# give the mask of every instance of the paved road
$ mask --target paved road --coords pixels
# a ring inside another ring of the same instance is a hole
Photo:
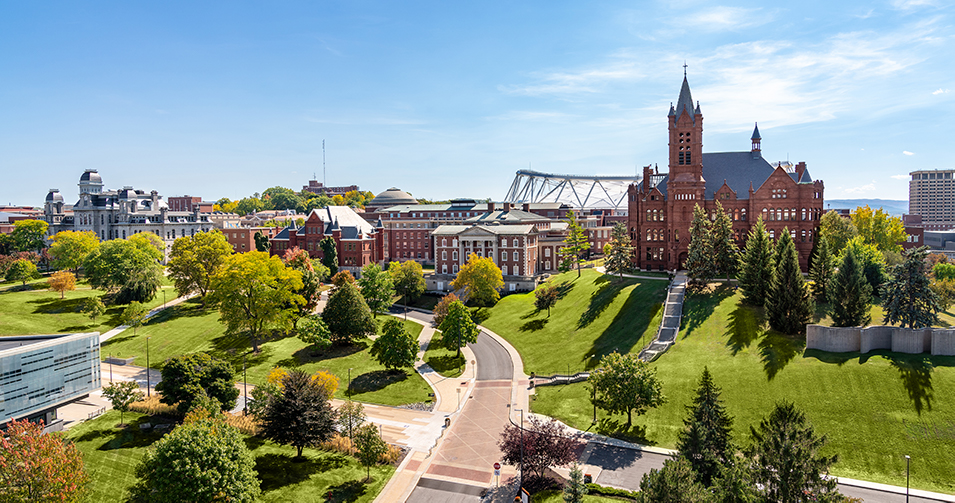
[[[500,343],[482,331],[479,335],[476,343],[467,345],[475,353],[475,358],[478,362],[476,379],[479,381],[498,380],[508,380],[512,379],[514,369],[512,361],[508,352]]]

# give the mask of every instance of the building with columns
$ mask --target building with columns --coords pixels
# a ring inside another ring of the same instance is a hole
[[[761,137],[757,126],[753,131],[750,151],[703,153],[703,117],[699,103],[694,104],[688,82],[685,76],[676,107],[671,106],[667,119],[669,135],[669,172],[661,173],[658,168],[644,167],[642,182],[630,185],[628,225],[636,255],[633,259],[636,266],[646,270],[669,270],[682,268],[687,256],[694,207],[700,205],[714,221],[717,200],[731,218],[737,243],[742,248],[750,228],[761,215],[772,238],[777,239],[787,228],[795,242],[801,266],[806,271],[816,229],[823,212],[824,183],[820,180],[813,180],[804,162],[793,165],[787,162],[770,163],[762,156]]]

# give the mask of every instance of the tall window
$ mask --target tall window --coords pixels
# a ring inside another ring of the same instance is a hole
[[[519,259],[519,253],[518,251],[514,251],[512,255],[514,261],[518,261]]]
[[[505,263],[503,266],[502,264],[502,275],[508,275],[508,267]]]

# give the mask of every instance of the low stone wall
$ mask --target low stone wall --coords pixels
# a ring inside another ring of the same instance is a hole
[[[955,356],[955,329],[906,329],[888,326],[856,327],[829,327],[817,325],[807,325],[806,337],[807,349],[815,349],[830,352],[857,352],[866,353],[878,349],[885,349],[900,353],[917,354],[929,352],[933,355]]]

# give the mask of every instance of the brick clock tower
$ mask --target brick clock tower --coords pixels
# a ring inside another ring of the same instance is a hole
[[[806,269],[819,221],[823,212],[823,181],[812,179],[804,162],[793,165],[787,162],[769,163],[762,157],[761,138],[758,128],[754,128],[749,151],[702,153],[703,117],[698,103],[694,103],[685,72],[684,78],[676,106],[671,105],[667,119],[669,143],[668,173],[662,173],[648,165],[644,167],[642,182],[631,185],[628,192],[628,225],[635,250],[634,265],[645,270],[679,269],[683,267],[689,246],[689,231],[695,205],[702,207],[711,220],[715,220],[718,200],[733,223],[734,237],[740,247],[744,246],[747,233],[758,218],[762,217],[772,240],[788,231],[796,244],[801,266]]]

